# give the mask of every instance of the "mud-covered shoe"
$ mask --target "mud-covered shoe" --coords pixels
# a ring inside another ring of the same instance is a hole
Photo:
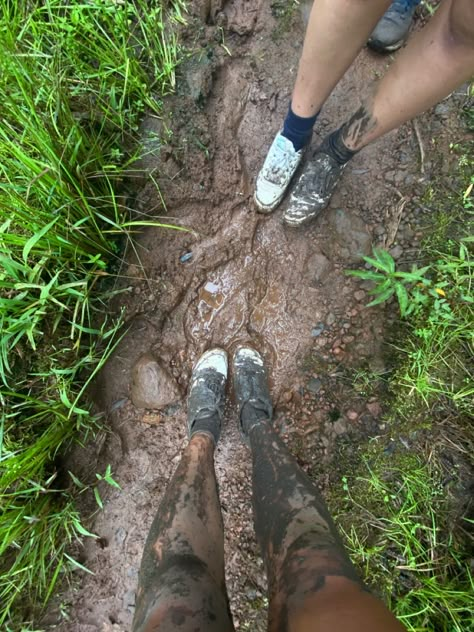
[[[261,213],[269,213],[275,209],[281,201],[303,157],[304,149],[296,151],[292,142],[285,137],[279,132],[275,138],[270,148],[262,168],[257,177],[254,199],[256,205]]]
[[[238,405],[240,429],[243,438],[248,444],[248,436],[252,427],[259,423],[271,421],[273,412],[266,371],[263,359],[259,353],[250,347],[239,347],[234,354],[233,363],[233,385],[235,397]]]
[[[371,35],[367,43],[370,48],[378,52],[389,52],[394,51],[401,47],[407,38],[416,8],[421,0],[393,0],[392,4],[378,23]]]
[[[225,389],[228,372],[228,363],[226,351],[216,348],[204,353],[195,365],[192,373],[188,398],[188,429],[190,438],[198,432],[209,434],[217,444],[219,438],[223,413],[225,394]]]
[[[324,150],[325,142],[315,151],[312,158],[306,165],[304,171],[298,180],[291,194],[288,206],[283,215],[283,222],[290,226],[295,227],[303,225],[316,217],[328,204],[332,194],[345,168],[345,164],[341,164]]]

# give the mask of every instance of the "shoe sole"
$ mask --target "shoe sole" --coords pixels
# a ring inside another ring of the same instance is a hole
[[[283,216],[282,221],[286,226],[293,228],[298,228],[307,224],[311,222],[317,218],[323,209],[322,209],[315,214],[309,217],[305,217],[299,220],[294,219]]]
[[[256,193],[254,195],[253,199],[259,213],[264,214],[269,214],[271,213],[278,207],[282,200],[286,191],[286,189],[284,193],[273,205],[267,206],[262,204],[258,199]]]
[[[387,53],[394,52],[403,46],[407,39],[407,36],[397,42],[388,46],[381,43],[377,41],[368,41],[367,44],[368,48],[378,53]]]

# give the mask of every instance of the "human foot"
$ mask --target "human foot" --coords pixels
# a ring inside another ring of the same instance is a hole
[[[249,347],[239,347],[236,351],[233,358],[233,385],[236,400],[238,404],[240,428],[244,440],[248,442],[248,437],[251,430],[257,424],[271,421],[273,412],[266,371],[262,357],[258,352]]]
[[[192,373],[188,398],[188,429],[190,438],[197,433],[204,433],[210,435],[216,443],[219,439],[223,412],[228,366],[227,354],[223,349],[215,348],[204,353],[195,365]]]

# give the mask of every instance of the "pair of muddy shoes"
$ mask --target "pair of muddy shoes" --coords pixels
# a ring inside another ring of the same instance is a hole
[[[188,426],[190,439],[195,433],[207,433],[217,444],[220,434],[225,398],[225,392],[228,373],[228,359],[225,350],[215,348],[204,353],[194,367],[191,379],[188,401]],[[263,360],[259,353],[249,347],[239,347],[233,357],[233,388],[238,407],[241,434],[246,442],[253,426],[260,423],[270,422],[272,418],[272,407],[266,371]]]
[[[303,225],[315,218],[327,205],[345,167],[335,160],[327,150],[327,142],[323,142],[321,146],[316,149],[306,165],[303,172],[297,181],[291,193],[288,205],[283,214],[283,222],[290,226],[295,227]],[[257,178],[254,199],[258,210],[263,213],[271,213],[281,202],[303,158],[304,148],[296,152],[292,142],[285,137],[280,132],[276,136],[271,146],[261,170]]]

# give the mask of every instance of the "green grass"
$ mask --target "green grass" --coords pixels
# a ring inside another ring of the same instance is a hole
[[[472,144],[461,143],[450,146],[457,164],[450,174],[451,181],[447,186],[441,178],[431,184],[423,200],[432,211],[431,224],[424,227],[426,237],[418,257],[420,264],[409,269],[397,265],[389,253],[377,250],[366,261],[371,267],[348,273],[372,282],[372,306],[394,298],[393,310],[398,308],[400,317],[393,333],[388,372],[383,376],[387,415],[378,437],[359,439],[355,461],[353,444],[348,451],[343,445],[335,465],[341,482],[332,486],[328,500],[340,525],[351,556],[369,586],[384,599],[410,632],[463,632],[472,629],[472,509],[470,505],[474,435],[472,424],[474,385],[472,360],[474,349],[474,310],[473,207]],[[372,376],[362,373],[355,376],[354,387],[366,391]],[[467,103],[462,114],[468,129],[472,129],[472,103]]]
[[[447,506],[450,500],[450,488],[443,481],[442,473],[418,456],[410,455],[394,465],[394,459],[380,455],[363,463],[364,474],[357,476],[350,482],[344,478],[346,498],[345,516],[339,517],[345,523],[344,536],[352,558],[362,571],[368,584],[385,598],[390,608],[410,632],[431,631],[461,632],[465,630],[469,615],[474,581],[471,573],[469,556],[457,532],[461,528],[469,528],[467,519],[461,519],[460,524],[450,517]],[[355,524],[349,521],[354,512],[358,515]]]
[[[173,89],[179,49],[172,23],[184,22],[182,0],[171,2],[95,0],[67,3],[56,0],[5,2],[0,9],[0,293],[0,601],[0,628],[19,629],[51,595],[58,580],[77,564],[67,551],[69,543],[87,534],[73,505],[73,492],[59,474],[58,455],[73,439],[83,439],[98,426],[84,401],[85,387],[111,352],[117,340],[120,320],[108,321],[106,305],[111,293],[104,290],[102,282],[121,259],[114,235],[126,235],[141,222],[130,221],[127,210],[118,200],[123,177],[135,160],[136,132],[145,109],[160,115],[163,96]]]

